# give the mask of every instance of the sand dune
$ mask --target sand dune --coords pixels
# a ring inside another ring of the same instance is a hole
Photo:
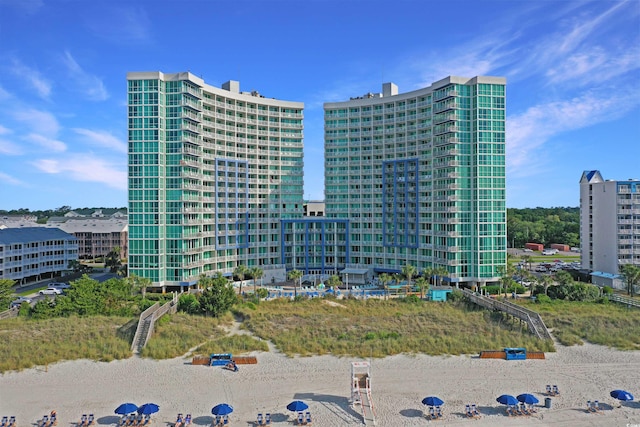
[[[304,400],[309,406],[316,426],[340,426],[363,425],[361,413],[349,405],[351,362],[358,359],[323,356],[303,358],[289,358],[275,352],[255,354],[259,364],[240,366],[240,371],[236,373],[217,367],[191,366],[189,358],[158,361],[135,358],[107,363],[94,362],[85,360],[61,363],[0,376],[0,415],[16,415],[20,427],[32,425],[52,408],[58,411],[59,426],[66,427],[79,420],[83,413],[94,413],[99,425],[112,425],[118,422],[113,410],[123,402],[143,403],[152,402],[160,404],[160,412],[154,415],[154,426],[166,426],[174,421],[177,413],[191,413],[196,426],[211,425],[211,407],[225,401],[236,409],[230,417],[232,426],[252,426],[259,411],[272,413],[272,425],[293,425],[294,414],[286,410],[286,405],[293,400]],[[479,359],[473,356],[433,357],[429,356],[394,356],[370,361],[377,426],[470,425],[497,426],[544,425],[569,426],[623,426],[640,424],[640,402],[630,402],[620,405],[608,395],[612,389],[626,389],[640,399],[640,352],[623,352],[593,345],[560,347],[558,353],[547,353],[547,360],[512,361]],[[506,417],[504,407],[494,400],[501,394],[533,393],[544,403],[545,384],[557,384],[561,392],[560,396],[552,398],[551,409],[540,407],[537,415],[526,417]],[[435,395],[444,400],[444,420],[428,421],[424,416],[426,409],[420,402],[427,395]],[[466,403],[476,403],[483,417],[477,420],[468,419],[463,415]],[[587,400],[599,400],[604,410],[601,414],[590,414],[584,410]]]

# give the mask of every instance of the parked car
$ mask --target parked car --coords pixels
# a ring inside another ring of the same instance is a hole
[[[533,252],[533,250],[529,248],[526,248],[522,250],[525,252]]]
[[[54,283],[49,283],[48,286],[50,288],[67,289],[71,287],[71,285],[67,283],[59,282],[52,282]]]
[[[62,294],[63,291],[62,290],[58,288],[49,287],[47,288],[39,291],[40,296],[41,295],[58,295]]]
[[[32,300],[30,298],[21,296],[22,297],[19,297],[15,300],[11,302],[9,308],[19,307],[23,304],[21,303],[31,303]]]

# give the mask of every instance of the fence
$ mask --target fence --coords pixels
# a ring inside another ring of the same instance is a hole
[[[132,341],[131,352],[138,353],[144,347],[152,335],[156,321],[166,313],[175,313],[177,310],[178,298],[178,294],[174,292],[172,300],[161,306],[157,303],[145,310],[140,316],[134,337]]]

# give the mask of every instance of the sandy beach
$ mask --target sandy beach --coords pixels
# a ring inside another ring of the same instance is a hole
[[[99,426],[115,425],[118,419],[113,410],[124,401],[140,405],[149,401],[160,405],[160,412],[153,416],[153,425],[165,427],[173,424],[177,413],[192,413],[194,426],[208,426],[212,422],[211,407],[224,401],[235,408],[229,419],[232,426],[253,426],[258,412],[271,414],[272,426],[294,425],[294,414],[286,410],[286,405],[293,400],[302,400],[308,404],[315,426],[349,426],[364,425],[359,408],[350,406],[351,362],[359,359],[326,356],[290,358],[273,351],[256,353],[258,365],[242,365],[237,373],[217,367],[192,366],[188,357],[157,361],[135,358],[107,363],[84,360],[59,363],[0,376],[0,415],[16,415],[20,427],[33,425],[45,414],[56,408],[60,427],[75,425],[83,413],[94,413]],[[371,360],[372,393],[377,426],[475,425],[490,426],[550,425],[561,426],[640,426],[640,402],[625,402],[620,405],[608,395],[612,389],[625,389],[640,398],[640,352],[623,352],[592,345],[559,348],[557,353],[547,353],[547,360],[512,361],[480,359],[475,355],[441,357],[404,355]],[[516,395],[531,392],[541,401],[536,415],[508,417],[496,398],[502,394]],[[444,400],[443,419],[430,421],[425,418],[426,408],[420,401],[431,394]],[[561,394],[552,398],[550,409],[544,408],[546,384],[557,384]],[[476,403],[482,415],[480,419],[465,418],[464,409],[466,403]],[[600,414],[586,413],[586,400],[598,400],[603,410]]]

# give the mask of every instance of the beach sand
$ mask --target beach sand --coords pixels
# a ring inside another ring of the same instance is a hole
[[[153,416],[153,427],[173,425],[177,413],[192,413],[194,426],[211,425],[211,407],[224,401],[235,407],[230,419],[230,426],[253,426],[258,412],[271,414],[273,426],[293,425],[295,415],[285,409],[291,400],[302,400],[308,404],[315,426],[354,426],[363,424],[360,407],[350,407],[351,362],[359,359],[328,356],[289,358],[274,351],[253,353],[258,358],[258,365],[240,365],[237,373],[217,367],[193,366],[186,358],[158,361],[136,358],[106,363],[85,360],[64,362],[0,376],[0,415],[16,415],[19,427],[31,426],[53,409],[57,410],[60,427],[67,427],[78,421],[83,413],[94,413],[98,425],[113,425],[119,420],[113,410],[122,403],[131,402],[139,405],[152,401],[160,406],[160,412]],[[640,402],[624,402],[621,407],[608,395],[612,389],[625,389],[640,398],[640,352],[622,352],[586,343],[582,346],[559,347],[557,353],[547,353],[547,360],[508,361],[480,359],[473,355],[440,357],[403,355],[371,360],[372,394],[377,426],[423,426],[427,425],[506,426],[546,425],[563,426],[640,426]],[[500,394],[533,393],[540,401],[538,413],[532,416],[507,417],[503,406],[495,401]],[[431,394],[445,400],[443,420],[430,421],[425,418],[426,408],[420,401]],[[547,384],[557,384],[561,394],[551,399],[551,409],[544,408],[545,398],[544,392]],[[482,415],[480,419],[467,419],[463,413],[466,403],[476,403]],[[586,413],[586,400],[598,400],[604,409],[600,414]]]

